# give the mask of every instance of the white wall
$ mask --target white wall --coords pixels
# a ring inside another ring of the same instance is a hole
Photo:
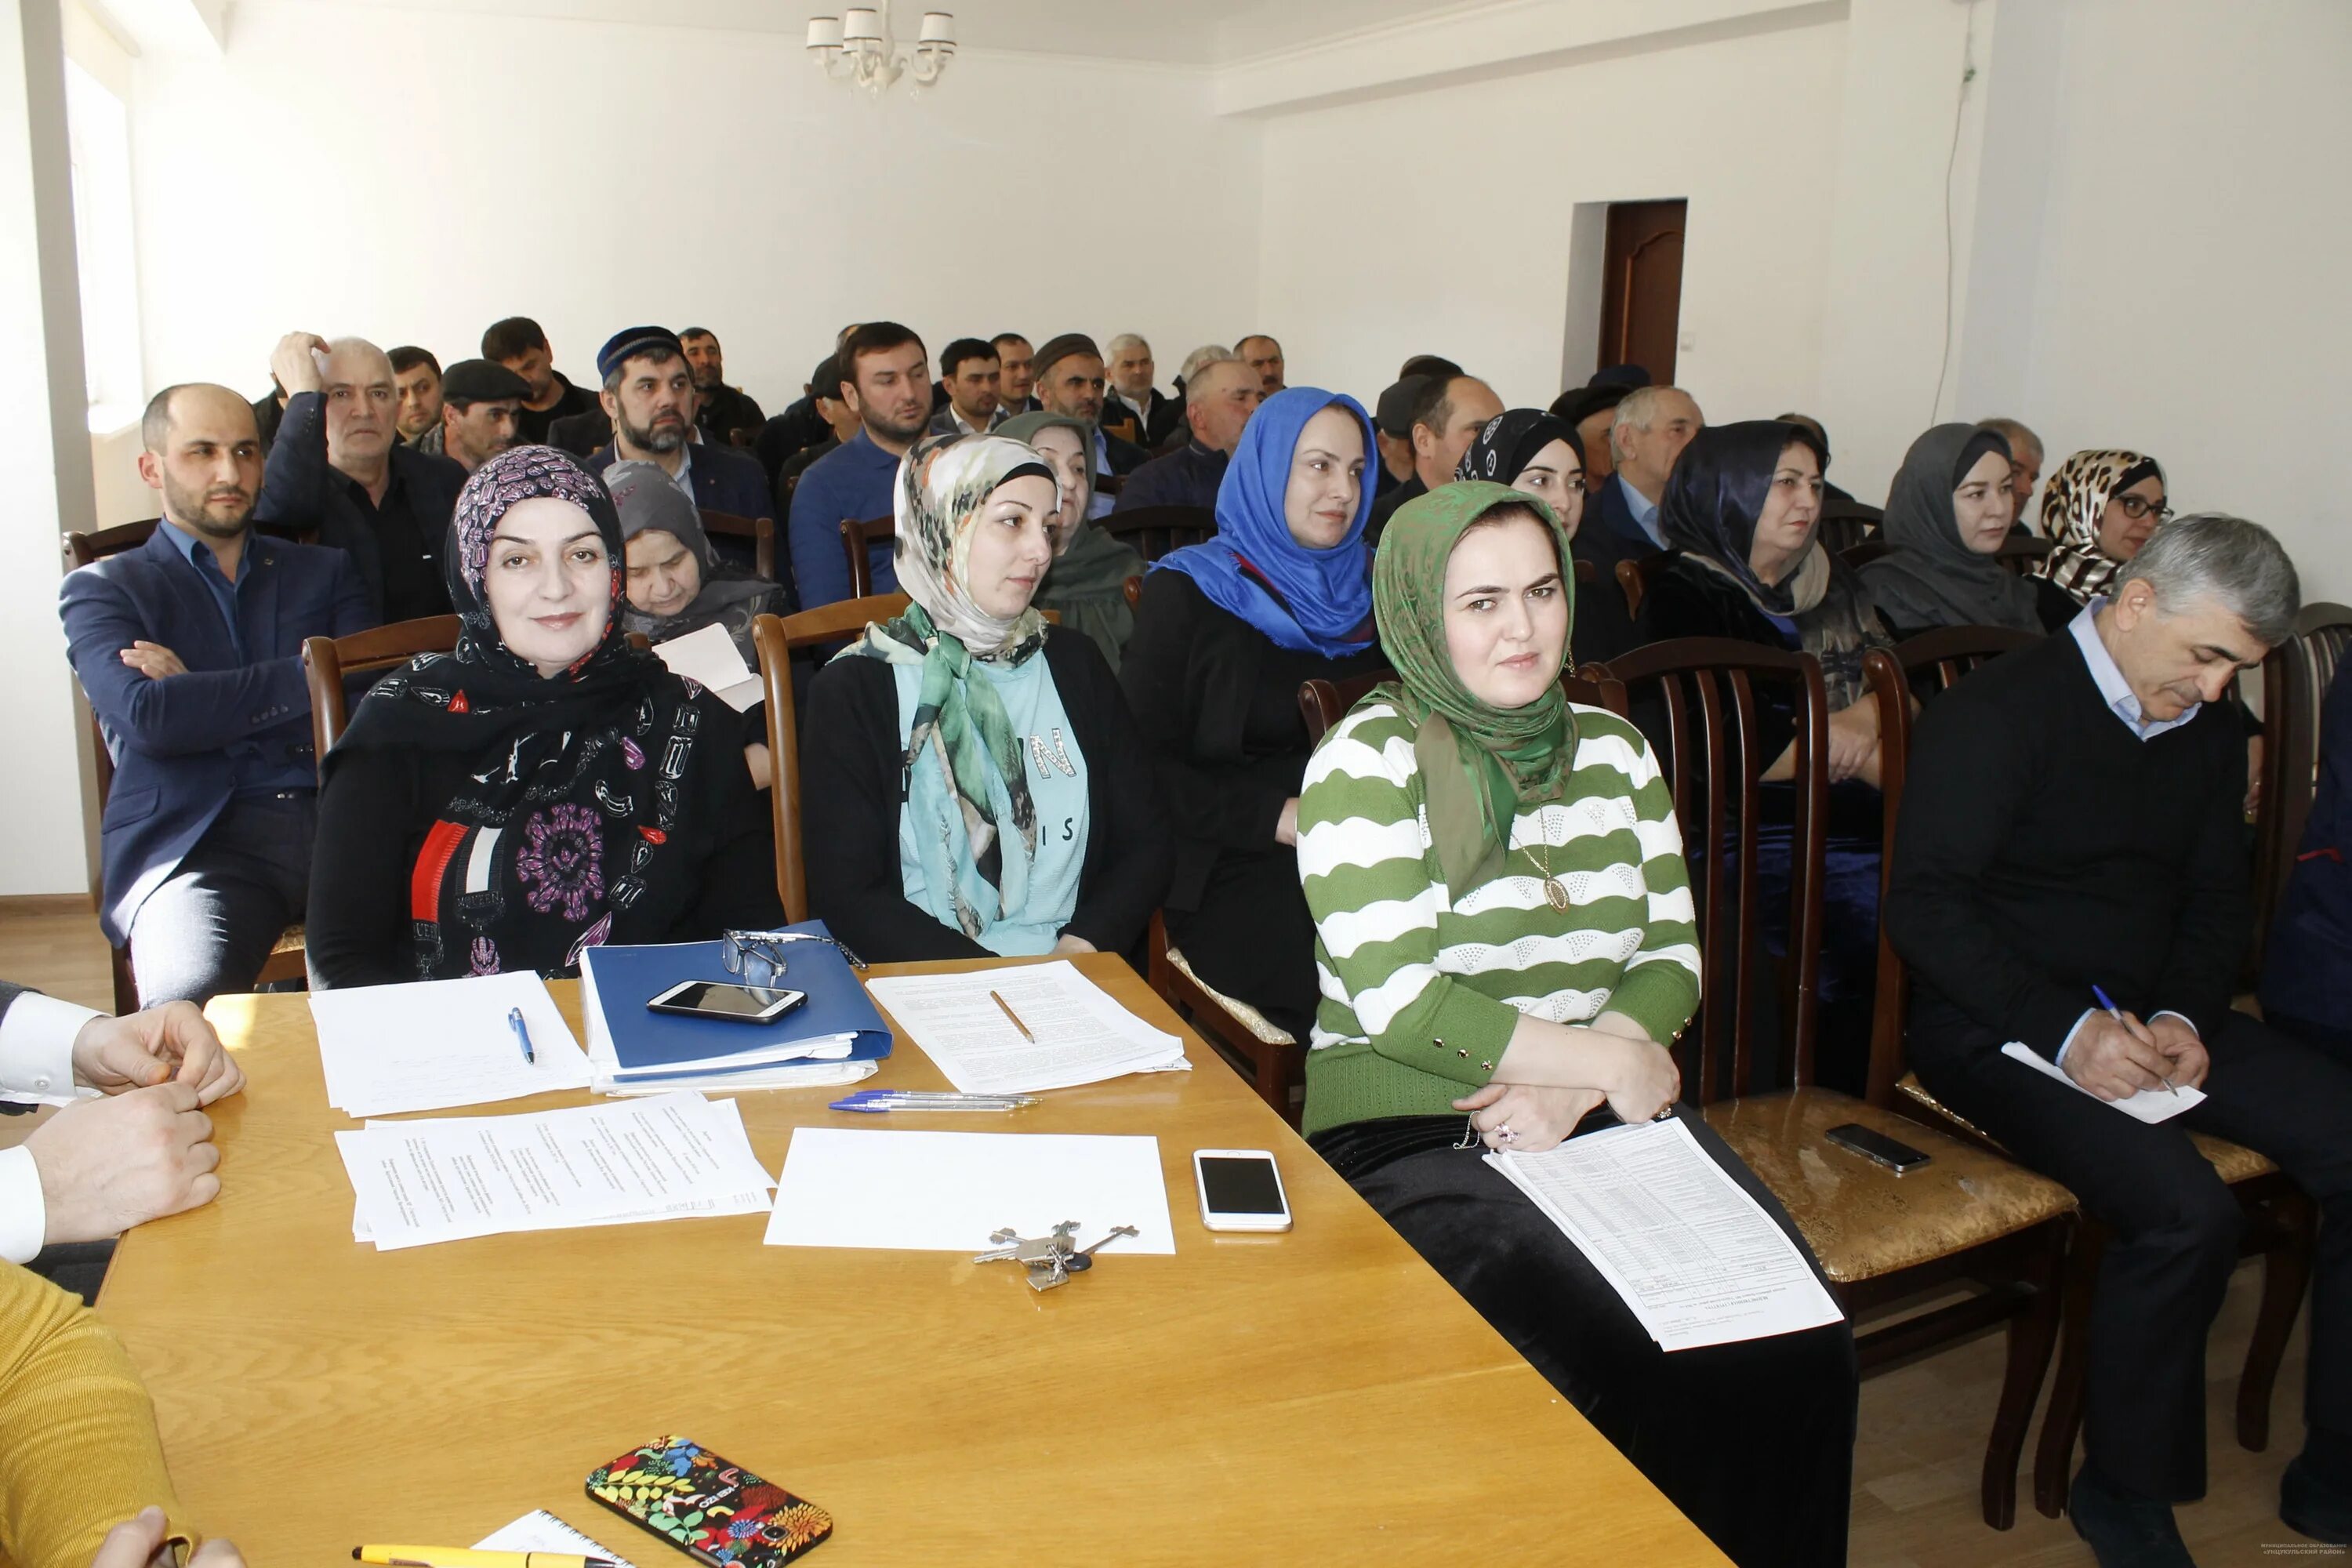
[[[1265,125],[1260,316],[1285,344],[1289,379],[1375,396],[1412,353],[1440,352],[1490,381],[1507,405],[1544,405],[1559,393],[1575,204],[1679,196],[1690,198],[1680,321],[1693,346],[1681,353],[1676,374],[1714,420],[1766,416],[1816,398],[1827,238],[1845,26],[1833,17],[1808,26],[1593,60],[1541,71],[1276,116]]]
[[[2352,64],[2352,8],[2336,0],[2266,0],[2259,7],[2214,6],[2199,0],[2069,0],[2026,372],[2014,411],[2050,440],[2053,457],[2079,447],[2120,445],[2147,450],[2165,465],[2176,507],[2237,510],[2276,530],[2295,555],[2307,599],[2352,599],[2352,536],[2342,452],[2352,417],[2352,295],[2345,288],[2352,242],[2352,100],[2343,82]]]
[[[227,48],[217,60],[142,59],[136,125],[147,368],[152,384],[203,377],[263,390],[269,346],[288,329],[423,343],[448,361],[475,354],[483,327],[509,313],[536,317],[572,379],[593,383],[594,350],[614,331],[643,321],[708,325],[721,335],[730,378],[775,412],[793,398],[845,321],[903,319],[935,350],[960,334],[1144,331],[1169,374],[1194,343],[1243,331],[1255,297],[1256,201],[1249,127],[1212,119],[1202,73],[967,51],[925,95],[901,83],[880,102],[820,76],[795,38],[777,35],[247,0],[236,6]]]

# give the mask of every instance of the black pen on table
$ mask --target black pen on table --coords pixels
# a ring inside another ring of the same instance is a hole
[[[535,1053],[521,1009],[518,1006],[509,1009],[508,1021],[519,1042],[526,1064],[535,1065]]]
[[[2095,1000],[2111,1018],[2120,1026],[2124,1026],[2124,1020],[2120,1011],[2103,988],[2095,984],[2092,987]],[[2159,1074],[2160,1080],[2168,1091],[2177,1096],[2178,1091],[2168,1075]]]

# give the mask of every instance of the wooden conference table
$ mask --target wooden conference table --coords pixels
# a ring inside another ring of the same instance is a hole
[[[1195,1068],[1057,1092],[1023,1113],[857,1118],[824,1108],[839,1091],[754,1091],[739,1097],[754,1151],[775,1172],[797,1124],[1158,1135],[1177,1234],[1175,1257],[1107,1255],[1091,1273],[1041,1295],[1010,1265],[978,1266],[952,1254],[763,1247],[764,1215],[513,1235],[380,1253],[352,1239],[352,1194],[330,1134],[354,1124],[329,1106],[303,996],[224,996],[209,1011],[249,1075],[246,1093],[214,1108],[225,1190],[209,1208],[137,1228],[123,1239],[100,1303],[152,1388],[171,1468],[194,1522],[236,1540],[256,1568],[339,1563],[362,1541],[466,1545],[536,1507],[551,1510],[644,1568],[685,1568],[690,1560],[583,1496],[586,1472],[643,1440],[680,1433],[828,1508],[837,1525],[814,1563],[1469,1562],[1720,1565],[1722,1556],[1325,1165],[1122,963],[1102,954],[1078,961],[1091,978],[1154,1026],[1184,1034]],[[1211,1234],[1199,1225],[1189,1157],[1197,1147],[1273,1148],[1295,1207],[1295,1230],[1272,1237]],[[931,1062],[902,1036],[869,1087],[947,1087]],[[584,1090],[488,1108],[520,1111],[587,1101]],[[577,985],[556,984],[558,1004],[578,1029]],[[1081,1214],[1086,1239],[1124,1216]],[[959,965],[877,965],[876,973],[934,972]]]

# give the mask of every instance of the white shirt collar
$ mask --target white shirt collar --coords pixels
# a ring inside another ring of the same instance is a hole
[[[2095,620],[2099,610],[2110,602],[2103,595],[2090,600],[2067,628],[2080,647],[2092,678],[2111,710],[2143,742],[2190,722],[2202,706],[2194,703],[2175,718],[2153,721],[2145,719],[2142,704],[2100,636]]]

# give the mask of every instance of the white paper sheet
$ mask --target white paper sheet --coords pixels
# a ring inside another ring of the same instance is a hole
[[[989,1247],[991,1233],[1008,1226],[1025,1237],[1044,1237],[1058,1221],[1077,1220],[1079,1245],[1088,1245],[1117,1225],[1133,1225],[1140,1235],[1114,1241],[1103,1250],[1171,1255],[1175,1249],[1157,1137],[887,1131],[803,1127],[794,1130],[765,1238],[770,1245],[917,1249],[975,1253]]]
[[[939,974],[869,979],[866,989],[961,1091],[971,1093],[1031,1092],[1096,1082],[1134,1072],[1180,1069],[1189,1067],[1180,1037],[1152,1028],[1129,1012],[1067,961]],[[1025,1038],[1005,1010],[1008,1006],[1034,1038]]]
[[[2206,1100],[2200,1089],[2181,1086],[2174,1089],[2143,1090],[2122,1100],[2101,1101],[2146,1123],[2157,1124],[2189,1110]],[[2095,1100],[2099,1097],[2072,1078],[2063,1068],[2020,1042],[2011,1042],[2003,1046],[2001,1054]]]
[[[738,711],[746,711],[762,700],[762,688],[757,674],[749,668],[725,626],[715,623],[689,634],[654,645],[654,651],[673,673],[699,681]]]
[[[1580,1249],[1664,1350],[1671,1351],[1772,1336],[1838,1321],[1844,1316],[1798,1248],[1766,1212],[1715,1163],[1678,1119],[1591,1133],[1538,1154],[1488,1154],[1486,1160],[1527,1194]]]
[[[485,1235],[764,1210],[772,1182],[751,1151],[732,1101],[712,1104],[689,1092],[658,1098],[514,1116],[375,1122],[335,1137],[356,1195],[353,1235],[385,1250]]]
[[[330,1103],[354,1119],[488,1103],[560,1089],[589,1087],[589,1063],[542,982],[533,973],[312,992],[310,995]],[[509,1010],[520,1006],[537,1060],[528,1064],[509,1022]]]
[[[629,1562],[546,1510],[538,1510],[515,1521],[476,1543],[471,1550],[518,1552],[536,1552],[603,1558],[617,1563],[619,1568],[633,1568]]]

